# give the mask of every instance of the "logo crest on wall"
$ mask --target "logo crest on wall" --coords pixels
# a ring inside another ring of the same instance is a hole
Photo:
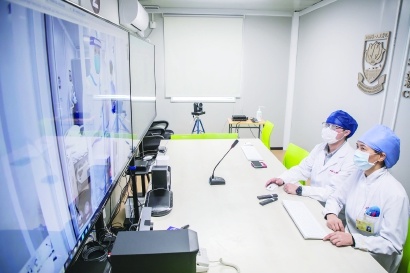
[[[99,14],[100,10],[100,0],[90,0],[91,5],[94,12],[94,13]]]
[[[386,80],[386,74],[381,74],[385,66],[388,50],[390,32],[382,32],[384,33],[373,34],[369,34],[365,36],[364,48],[362,61],[363,73],[358,73],[358,82],[357,86],[365,93],[370,94],[375,94],[381,92],[384,88],[384,84]]]
[[[407,72],[404,85],[405,87],[410,88],[410,71],[408,72]]]

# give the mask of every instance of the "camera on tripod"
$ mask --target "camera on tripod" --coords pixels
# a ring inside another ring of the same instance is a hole
[[[196,102],[192,105],[194,106],[194,111],[191,113],[194,115],[201,115],[206,113],[203,110],[203,104],[200,102]]]
[[[192,133],[198,133],[196,134],[205,133],[205,131],[203,125],[199,116],[205,114],[205,113],[203,110],[203,104],[199,102],[195,102],[193,105],[194,107],[194,111],[191,113],[194,119],[194,126],[192,130]]]

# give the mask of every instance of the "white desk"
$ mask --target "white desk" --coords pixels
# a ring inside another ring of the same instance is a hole
[[[170,226],[180,227],[189,223],[191,229],[197,232],[200,248],[206,248],[211,261],[222,259],[227,262],[237,264],[242,273],[295,272],[310,272],[321,273],[338,272],[345,273],[386,272],[368,253],[348,247],[337,248],[330,243],[319,240],[304,240],[281,203],[285,199],[294,199],[303,200],[324,227],[327,227],[322,215],[322,206],[315,200],[305,197],[294,196],[286,194],[281,187],[273,191],[279,194],[279,200],[264,206],[259,205],[258,195],[271,193],[264,188],[265,181],[280,174],[286,169],[262,143],[259,139],[241,139],[236,147],[228,154],[215,171],[215,175],[223,177],[226,181],[226,185],[209,186],[208,180],[215,166],[232,144],[234,140],[165,140],[160,144],[167,147],[167,154],[170,158],[172,183],[171,188],[174,195],[174,206],[171,214],[153,219],[155,230],[166,229]],[[254,169],[246,159],[240,147],[246,142],[252,142],[263,157],[268,167],[264,169]],[[213,265],[208,272],[236,272],[233,268]]]

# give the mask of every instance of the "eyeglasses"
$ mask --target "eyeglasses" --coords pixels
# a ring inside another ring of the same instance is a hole
[[[322,124],[323,128],[327,128],[328,127],[333,130],[341,129],[344,130],[343,128],[337,125],[329,123],[323,122]]]

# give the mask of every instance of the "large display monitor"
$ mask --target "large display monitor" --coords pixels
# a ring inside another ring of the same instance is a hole
[[[129,32],[65,2],[44,0],[28,1],[20,0],[0,1],[0,32],[1,36],[0,57],[0,152],[0,170],[2,174],[0,196],[1,215],[0,230],[0,240],[4,246],[0,251],[1,272],[64,272],[78,252],[100,215],[117,182],[128,165],[147,125],[155,115],[155,99],[146,103],[147,98],[155,97],[155,82],[154,92],[147,95],[138,91],[131,93],[129,51],[131,46]]]

